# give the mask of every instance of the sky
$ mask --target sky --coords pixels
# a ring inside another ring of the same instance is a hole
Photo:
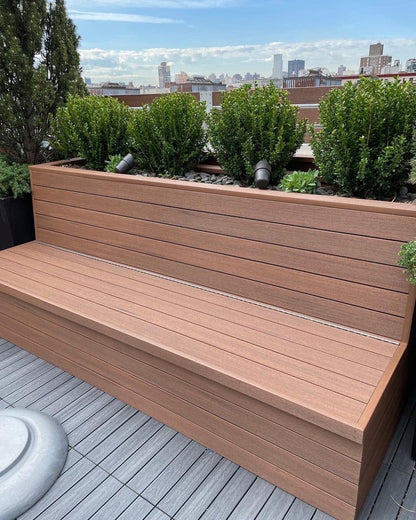
[[[274,54],[283,54],[283,69],[287,71],[287,60],[304,59],[306,68],[323,67],[334,73],[341,64],[358,73],[360,56],[367,56],[370,43],[384,43],[384,53],[404,62],[410,58],[416,58],[416,0],[334,0],[262,0],[66,0],[68,14],[76,25],[81,40],[79,49],[83,74],[94,82],[110,81],[131,82],[135,85],[158,84],[157,66],[165,60],[171,67],[172,81],[175,74],[185,71],[188,75],[233,74],[258,73],[265,77],[271,76]]]

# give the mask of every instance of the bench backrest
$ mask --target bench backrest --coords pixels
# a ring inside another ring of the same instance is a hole
[[[68,249],[172,277],[359,330],[397,340],[403,339],[404,329],[408,332],[413,295],[408,297],[410,286],[397,262],[400,245],[416,236],[416,206],[409,204],[397,204],[336,197],[310,196],[173,181],[124,175],[108,174],[61,167],[52,164],[31,167],[36,231],[37,240]]]

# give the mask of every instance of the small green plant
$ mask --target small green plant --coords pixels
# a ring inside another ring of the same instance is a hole
[[[286,166],[297,149],[302,143],[306,128],[305,120],[297,121],[298,108],[290,104],[286,90],[278,89],[272,84],[265,87],[246,85],[224,94],[220,111],[213,108],[208,121],[208,135],[209,141],[221,165],[229,175],[247,184],[252,184],[254,180],[254,167],[259,160],[264,159],[270,163],[272,169],[271,176],[272,184],[281,179],[285,172]]]
[[[408,281],[416,285],[416,241],[413,240],[406,243],[401,246],[399,253],[399,257],[398,264],[405,269],[407,276]]]
[[[106,164],[105,171],[108,172],[115,173],[115,169],[119,163],[120,163],[123,158],[124,157],[120,154],[115,154],[117,155],[110,155],[108,161],[107,159]]]
[[[362,78],[355,84],[349,82],[343,88],[331,90],[319,104],[322,131],[315,133],[311,132],[312,138],[311,142],[316,164],[322,177],[332,184],[338,185],[341,190],[357,197],[372,198],[390,197],[409,177],[412,154],[412,139],[416,118],[416,89],[410,82],[402,83],[398,80],[387,82],[372,78]]]
[[[174,93],[168,95],[164,95],[154,101],[150,106],[146,106],[141,110],[135,111],[129,127],[131,148],[140,167],[146,169],[155,174],[179,175],[185,172],[197,164],[202,155],[206,140],[203,124],[206,116],[204,103],[199,103],[192,95],[183,93]]]
[[[66,105],[58,109],[52,128],[52,146],[67,157],[79,156],[86,159],[88,167],[99,170],[104,170],[109,156],[119,154],[123,156],[128,153],[128,123],[132,115],[131,109],[113,98],[96,96],[70,97]]]
[[[316,193],[316,190],[320,183],[317,179],[318,175],[318,171],[314,170],[308,170],[307,172],[299,171],[295,171],[291,174],[287,174],[283,177],[279,186],[283,191],[289,192],[293,192],[306,193],[311,194]]]
[[[27,164],[10,163],[5,155],[0,155],[0,197],[5,197],[12,196],[15,198],[19,198],[31,192],[30,178],[28,166]]]

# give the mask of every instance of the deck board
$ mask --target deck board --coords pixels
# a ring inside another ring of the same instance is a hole
[[[268,483],[249,472],[149,417],[70,375],[0,339],[0,352],[11,351],[13,357],[18,352],[22,354],[14,364],[9,364],[5,358],[0,359],[0,373],[4,375],[6,384],[0,384],[0,408],[26,405],[49,412],[62,420],[64,428],[69,435],[70,449],[62,474],[48,493],[18,520],[100,519],[113,520],[209,520],[332,520],[329,516]],[[398,520],[409,520],[415,516],[407,510],[415,509],[416,493],[415,463],[410,458],[410,442],[415,420],[414,414],[416,398],[415,392],[404,412],[382,466],[360,516],[360,520],[390,520],[398,515]],[[22,369],[32,366],[37,360],[46,370],[32,374]],[[9,384],[13,389],[19,382],[21,389],[8,392]]]

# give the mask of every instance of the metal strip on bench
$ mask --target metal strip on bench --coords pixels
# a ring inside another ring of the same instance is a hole
[[[210,288],[157,273],[153,272],[94,256],[71,250],[57,246],[46,244],[50,247],[76,255],[88,258],[134,271],[158,278],[163,279],[194,288],[240,301],[246,303],[303,319],[330,327],[381,341],[395,345],[399,345],[399,341],[372,334],[367,332],[358,330],[316,318],[291,311],[260,302]]]

